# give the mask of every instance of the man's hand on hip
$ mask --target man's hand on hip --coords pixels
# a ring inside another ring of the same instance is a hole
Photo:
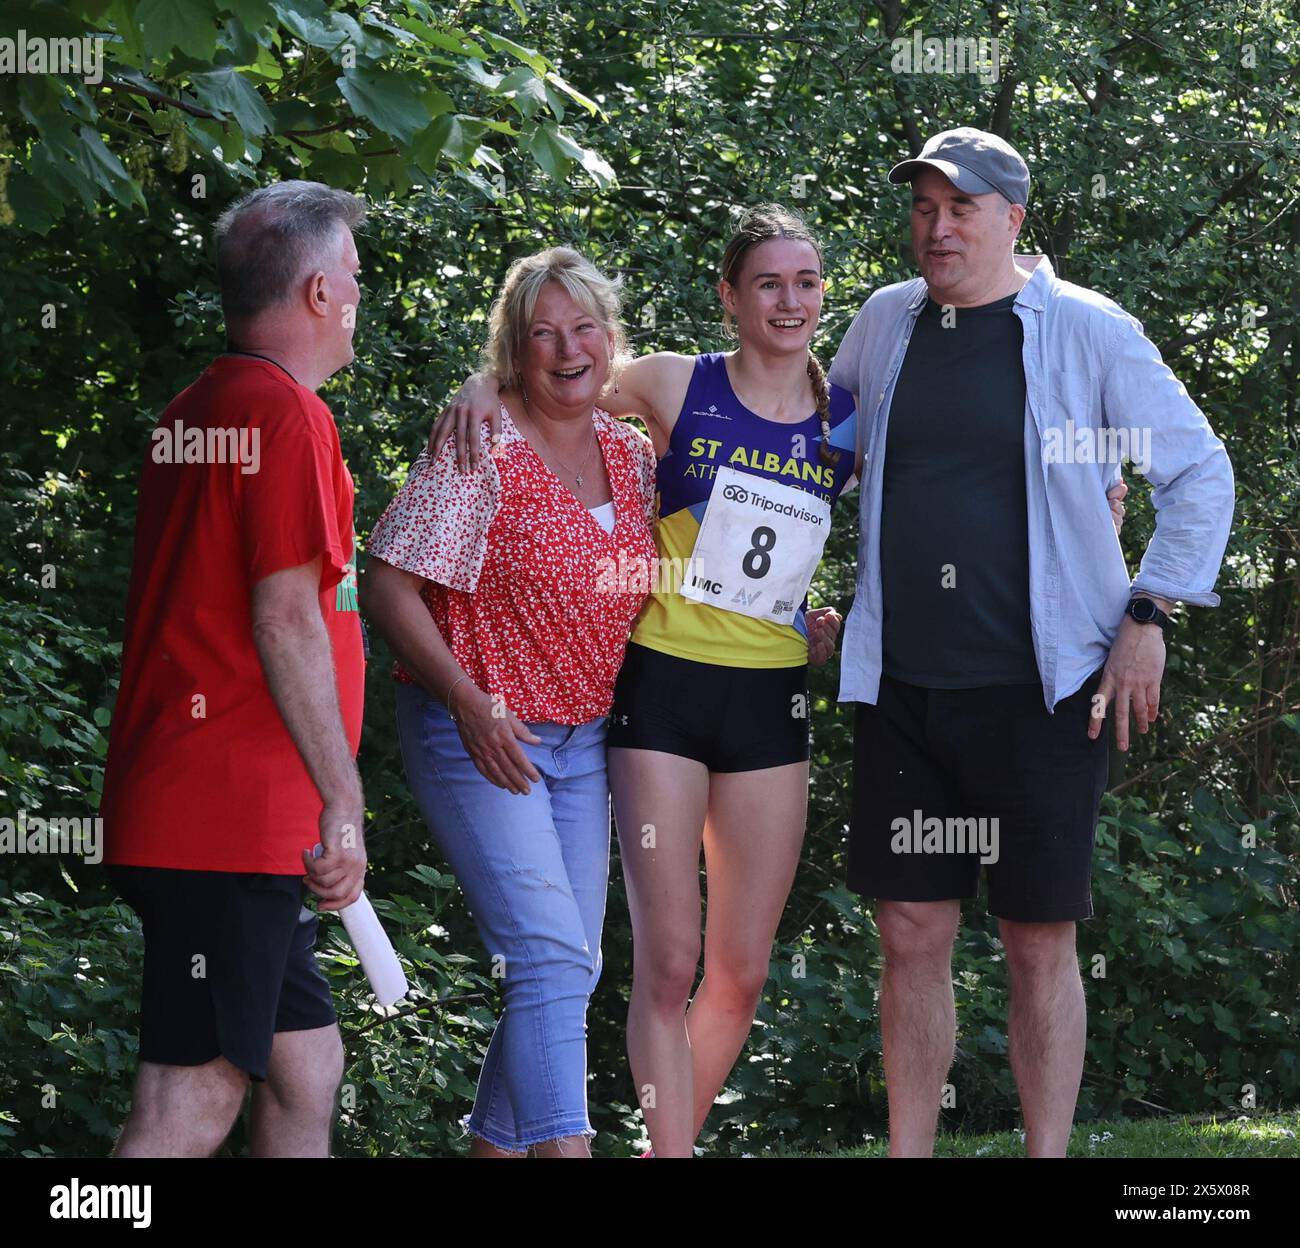
[[[1106,663],[1101,681],[1093,700],[1092,717],[1088,729],[1090,738],[1096,739],[1103,729],[1107,714],[1113,704],[1116,742],[1120,751],[1127,751],[1129,744],[1129,713],[1131,708],[1140,733],[1145,734],[1158,714],[1161,682],[1165,663],[1165,643],[1162,629],[1154,623],[1141,623],[1126,615],[1123,619]]]

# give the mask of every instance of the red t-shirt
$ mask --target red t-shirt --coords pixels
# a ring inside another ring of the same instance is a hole
[[[323,401],[268,361],[223,355],[169,405],[153,433],[140,480],[133,566],[127,607],[121,685],[112,722],[101,812],[107,863],[173,868],[302,875],[301,850],[317,843],[322,800],[271,696],[252,636],[252,585],[272,573],[323,558],[319,605],[330,639],[342,719],[354,756],[359,743],[363,709],[364,663],[353,549],[353,488],[330,411]]]

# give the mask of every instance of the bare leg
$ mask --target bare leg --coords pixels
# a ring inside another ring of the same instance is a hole
[[[265,1082],[254,1085],[251,1116],[250,1154],[259,1157],[328,1157],[336,1094],[344,1071],[344,1052],[337,1024],[321,1028],[275,1033]]]
[[[209,1157],[221,1146],[239,1113],[248,1083],[247,1075],[220,1056],[200,1066],[175,1066],[142,1061],[139,1066],[131,1112],[112,1153],[118,1157]]]
[[[707,870],[707,912],[704,955],[704,975],[686,1016],[693,1064],[695,1135],[701,1128],[746,1042],[768,976],[773,941],[795,876],[805,831],[809,769],[806,762],[742,773],[710,773],[709,813],[704,835]]]
[[[590,1146],[588,1137],[580,1135],[578,1136],[566,1137],[538,1144],[533,1149],[535,1157],[563,1157],[590,1158]]]
[[[1027,1155],[1065,1157],[1082,1073],[1086,1042],[1086,1006],[1075,946],[1075,923],[1023,923],[1002,919],[1000,923],[1001,937],[1007,952],[1011,987],[1009,1030],[1010,1061],[1019,1092],[1026,1129]]]
[[[523,1159],[528,1156],[527,1151],[514,1152],[500,1148],[478,1137],[472,1137],[468,1155],[473,1158],[496,1158]]]
[[[889,1110],[890,1156],[907,1157],[932,1155],[943,1084],[954,1057],[956,1024],[951,972],[951,952],[960,914],[959,901],[926,902],[880,901],[876,915],[885,958],[880,1001],[884,1066]]]
[[[639,1101],[657,1157],[691,1157],[694,1142],[692,1061],[685,1016],[701,954],[699,866],[709,787],[708,771],[699,762],[657,751],[613,748],[608,751],[608,768],[633,931],[633,980],[628,1017],[628,1056]]]

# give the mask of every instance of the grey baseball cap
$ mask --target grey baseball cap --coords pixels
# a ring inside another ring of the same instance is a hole
[[[1026,206],[1030,179],[1027,164],[1012,146],[996,135],[970,127],[961,127],[940,133],[927,140],[918,156],[895,165],[887,175],[891,183],[909,182],[922,167],[934,168],[946,176],[959,190],[972,195],[999,192],[1010,202]]]

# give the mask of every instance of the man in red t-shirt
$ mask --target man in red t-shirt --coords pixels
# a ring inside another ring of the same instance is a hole
[[[314,391],[351,360],[359,264],[352,232],[364,215],[358,198],[316,183],[286,182],[255,191],[225,212],[217,227],[217,263],[230,348],[168,406],[151,437],[141,477],[120,689],[112,724],[103,799],[107,870],[120,893],[141,916],[145,938],[139,1069],[132,1110],[115,1150],[119,1156],[207,1156],[220,1146],[237,1116],[250,1078],[255,1081],[250,1138],[255,1155],[327,1155],[335,1094],[343,1073],[343,1051],[329,989],[315,961],[316,916],[302,905],[305,882],[328,911],[357,899],[364,882],[363,795],[355,760],[361,730],[364,674],[363,637],[355,590],[352,485],[331,413]]]

